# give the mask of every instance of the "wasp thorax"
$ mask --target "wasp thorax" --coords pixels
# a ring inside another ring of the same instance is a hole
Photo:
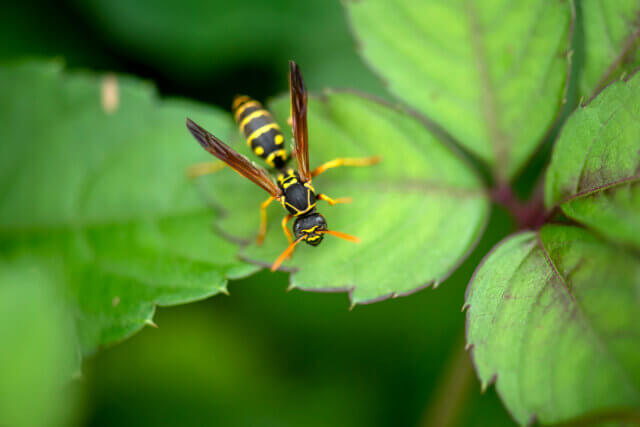
[[[320,213],[312,213],[312,214],[296,218],[293,226],[293,230],[296,238],[302,237],[305,242],[313,246],[317,246],[322,241],[323,237],[322,231],[327,230],[327,224],[325,219]]]

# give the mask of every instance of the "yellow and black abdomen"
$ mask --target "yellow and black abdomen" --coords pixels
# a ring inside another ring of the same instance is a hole
[[[255,154],[264,159],[270,167],[281,169],[286,165],[288,159],[284,143],[284,137],[279,127],[270,114],[259,102],[252,99],[247,96],[237,96],[233,102],[233,111],[235,119],[239,126],[241,131],[247,139],[247,143]]]

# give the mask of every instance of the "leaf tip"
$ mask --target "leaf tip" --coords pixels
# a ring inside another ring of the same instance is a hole
[[[144,324],[155,328],[158,328],[158,325],[151,319],[146,319],[144,322]]]
[[[492,377],[487,381],[486,380],[482,380],[481,385],[481,393],[485,393],[490,385],[494,384],[497,380],[497,373],[494,373]]]

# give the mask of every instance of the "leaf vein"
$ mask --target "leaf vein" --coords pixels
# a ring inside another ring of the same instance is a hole
[[[573,303],[575,312],[579,315],[584,330],[590,332],[589,336],[592,337],[592,341],[601,354],[618,370],[619,376],[626,384],[629,390],[640,399],[640,391],[629,378],[629,375],[625,373],[625,370],[622,364],[611,352],[604,343],[597,330],[590,321],[565,279],[559,271],[551,258],[542,241],[539,231],[537,233],[537,241],[545,259],[555,275],[566,290],[568,295]]]

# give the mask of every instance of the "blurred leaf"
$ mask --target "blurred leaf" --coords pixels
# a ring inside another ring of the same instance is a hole
[[[12,3],[3,4],[3,9],[0,15],[0,37],[7,42],[0,44],[0,60],[5,61],[9,60],[22,59],[28,56],[63,56],[67,64],[74,66],[102,68],[115,66],[114,61],[104,50],[86,37],[78,37],[81,31],[76,20],[59,4],[54,4],[38,0],[24,0],[19,3]],[[50,31],[51,22],[56,22],[56,31]]]
[[[291,277],[291,286],[308,290],[349,291],[352,303],[362,303],[410,293],[431,283],[437,284],[444,280],[466,255],[477,240],[488,216],[489,204],[482,184],[467,165],[449,148],[433,137],[419,121],[380,103],[349,93],[328,93],[324,98],[310,100],[309,110],[310,154],[312,165],[317,166],[336,157],[357,157],[381,155],[384,160],[379,165],[365,168],[342,168],[328,171],[313,181],[317,191],[336,197],[353,196],[353,204],[330,207],[320,201],[319,210],[326,216],[329,228],[358,236],[363,243],[355,244],[328,236],[318,249],[302,245],[288,265],[299,270]],[[211,197],[231,211],[223,217],[219,228],[232,235],[250,242],[255,236],[259,224],[258,206],[268,195],[256,186],[231,171],[224,171],[202,182],[211,186]],[[288,245],[279,223],[283,213],[282,208],[274,203],[270,212],[271,225],[263,246],[250,245],[243,253],[244,257],[269,266]],[[289,99],[281,98],[274,104],[276,116],[284,123],[289,111]]]
[[[580,69],[579,86],[579,93],[587,99],[595,95],[596,91],[625,72],[630,72],[640,66],[640,55],[638,55],[638,38],[640,34],[640,3],[636,0],[619,0],[613,1],[591,0],[581,0],[580,4],[582,20],[582,31],[584,35],[584,67]]]
[[[138,60],[142,60],[175,79],[188,79],[203,82],[242,66],[259,67],[266,66],[279,72],[282,90],[286,87],[287,60],[293,59],[302,65],[314,88],[320,89],[326,86],[351,87],[379,94],[384,93],[381,85],[367,69],[355,52],[339,0],[313,0],[246,0],[234,2],[216,0],[203,2],[199,0],[171,0],[160,2],[145,0],[133,2],[125,0],[84,0],[73,2],[80,11],[109,37],[108,41],[121,51]],[[257,75],[247,81],[245,86],[263,82],[264,76]]]
[[[475,376],[471,359],[464,345],[464,338],[460,334],[444,366],[439,367],[440,378],[431,393],[430,403],[426,409],[419,425],[423,427],[442,427],[490,425],[496,427],[502,425],[512,426],[513,422],[494,392],[486,394],[478,393],[479,383]]]
[[[614,239],[640,247],[640,145],[640,75],[636,74],[629,82],[616,82],[606,89],[586,107],[579,108],[568,120],[555,146],[551,163],[546,176],[546,203],[549,208],[560,206],[566,215]]]
[[[100,353],[87,362],[86,381],[89,392],[89,425],[184,426],[200,425],[243,426],[335,425],[346,426],[408,426],[417,424],[426,404],[439,391],[433,386],[464,326],[464,319],[459,310],[468,278],[481,258],[511,226],[507,215],[495,210],[487,230],[474,252],[440,289],[423,291],[411,297],[345,310],[346,295],[309,293],[297,290],[286,292],[285,274],[265,271],[230,284],[231,297],[222,297],[183,306],[159,309],[156,317],[160,329],[147,329],[121,345]],[[469,403],[461,411],[466,425],[508,425],[509,417],[493,391],[480,396],[474,380]]]
[[[534,417],[542,423],[561,422],[580,415],[609,410],[637,410],[640,406],[640,265],[638,257],[622,249],[609,246],[585,230],[576,227],[547,225],[539,231],[517,234],[497,245],[482,263],[470,285],[467,298],[467,338],[483,388],[493,382],[507,407],[519,423],[525,424]]]
[[[226,302],[218,301],[159,311],[158,317],[161,327],[157,330],[148,330],[123,345],[101,354],[87,363],[87,380],[96,395],[94,412],[90,425],[181,426],[325,426],[330,425],[371,426],[375,420],[375,413],[369,410],[379,402],[369,382],[360,381],[357,375],[295,375],[282,360],[292,349],[284,351],[270,340],[283,332],[273,329],[263,335],[254,322],[267,319],[254,318],[247,322],[245,317],[224,311],[224,303],[232,303],[230,297]],[[282,298],[287,298],[281,289],[277,289]]]
[[[572,18],[570,1],[525,0],[507,1],[474,1],[368,0],[347,2],[348,11],[357,36],[361,43],[363,56],[388,83],[392,93],[433,120],[458,140],[463,147],[487,163],[499,178],[511,178],[518,172],[541,142],[563,102],[568,66],[567,56]]]
[[[85,73],[65,74],[53,63],[28,63],[0,69],[0,113],[4,124],[0,132],[5,143],[0,146],[0,232],[3,251],[16,255],[38,253],[48,260],[47,265],[73,307],[80,347],[83,354],[91,353],[98,347],[120,340],[138,330],[152,317],[155,305],[178,304],[203,298],[225,290],[227,278],[245,275],[257,269],[235,259],[236,248],[211,232],[211,215],[185,175],[187,165],[207,157],[193,143],[183,126],[187,111],[225,135],[232,130],[231,120],[220,112],[184,102],[158,100],[150,86],[128,78],[100,80],[97,76]],[[110,113],[101,103],[101,90],[109,89],[117,100]]]
[[[38,260],[24,259],[16,262],[2,259],[0,266],[0,425],[13,427],[64,426],[70,425],[69,413],[72,397],[69,393],[68,386],[69,379],[76,366],[77,351],[74,345],[68,317],[64,314],[59,296],[53,288],[46,274],[38,268]]]

